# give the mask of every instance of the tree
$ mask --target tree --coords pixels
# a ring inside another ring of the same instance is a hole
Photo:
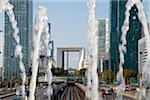
[[[76,70],[75,73],[76,76],[80,76],[80,70]]]
[[[51,70],[53,75],[56,75],[57,77],[59,70],[59,68],[52,68]]]
[[[82,69],[80,69],[79,73],[81,76],[85,76],[86,69],[84,68]]]
[[[129,84],[131,76],[132,76],[132,71],[128,69],[124,69],[123,73],[126,85],[127,84]]]
[[[142,76],[142,73],[138,73],[137,76],[137,78],[139,81]]]
[[[64,72],[63,68],[58,68],[58,73],[59,75],[63,75],[63,70]]]
[[[113,80],[114,77],[112,71],[110,70],[108,70],[104,72],[103,73],[102,77],[106,83],[108,83]]]
[[[100,78],[103,76],[104,72],[99,72],[98,75]]]
[[[67,76],[68,74],[68,70],[64,70],[63,75]]]

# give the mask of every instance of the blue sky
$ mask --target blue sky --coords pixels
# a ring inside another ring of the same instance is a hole
[[[80,0],[81,2],[76,2],[79,1],[79,0],[72,2],[67,2],[68,1],[70,0],[65,0],[66,2],[63,2],[60,0],[56,0],[55,2],[51,2],[41,3],[42,6],[43,4],[46,8],[47,6],[48,12],[49,21],[51,24],[52,30],[52,37],[55,41],[55,46],[86,46],[87,42],[86,40],[87,38],[86,34],[87,32],[87,6],[85,0]],[[108,7],[108,2],[100,2],[98,3],[97,4],[97,19],[109,18],[108,17],[108,12],[109,14]],[[35,16],[36,15],[39,3],[34,3],[35,7],[34,5]],[[61,2],[57,2],[57,1],[61,1]]]
[[[45,6],[48,10],[48,13],[49,21],[51,24],[52,39],[54,40],[55,44],[55,49],[56,51],[56,47],[65,47],[69,46],[74,47],[84,47],[86,48],[88,42],[87,41],[87,5],[86,1],[88,0],[34,0],[34,18],[37,14],[38,10],[38,6],[41,5]],[[98,20],[99,19],[108,18],[109,10],[109,5],[108,0],[99,0],[97,2],[96,14]],[[76,66],[78,65],[77,61],[79,60],[78,54],[74,53],[73,52],[70,56],[70,61],[72,65],[69,66]],[[0,22],[3,23],[5,22],[2,22],[3,18],[2,14],[0,14]],[[3,29],[4,26],[1,23],[0,28],[1,29]],[[3,37],[3,33],[0,33],[1,36],[0,37]],[[4,42],[1,42],[1,46],[3,43]],[[41,2],[39,4],[39,1],[43,1]],[[3,41],[3,38],[0,40]],[[55,51],[55,55],[56,57],[56,53]]]
[[[34,15],[37,15],[38,7],[39,5],[43,5],[48,9],[48,13],[49,21],[51,24],[52,39],[54,40],[55,46],[55,58],[56,56],[56,48],[59,47],[84,47],[86,48],[88,43],[87,38],[87,19],[87,5],[86,0],[56,0],[54,1],[47,2],[43,2],[39,3],[39,2],[34,3]],[[101,19],[108,18],[109,16],[109,3],[107,0],[104,2],[103,0],[99,0],[96,4],[97,4],[96,11],[96,15],[97,19]],[[69,55],[70,60],[69,61],[70,67],[74,67],[78,66],[79,56],[77,53],[70,53],[70,57]]]
[[[54,40],[55,44],[55,49],[56,51],[56,47],[65,47],[69,46],[76,47],[74,46],[81,47],[87,47],[87,8],[87,4],[86,2],[87,0],[34,0],[34,18],[37,14],[38,10],[38,6],[41,5],[45,6],[48,10],[48,13],[49,21],[51,24],[52,39]],[[96,18],[99,19],[109,18],[109,0],[97,0],[96,6],[97,4],[96,11]],[[148,5],[150,2],[148,3],[146,3],[150,0],[144,0],[147,1],[144,5],[146,9],[147,13],[150,13],[150,10]],[[3,23],[5,23],[1,21],[3,20],[2,14],[0,14],[0,23]],[[73,65],[78,65],[77,64],[77,63],[75,64],[75,59],[72,59],[74,60],[70,61],[74,63]],[[3,27],[3,25],[1,24],[0,27],[1,30]],[[1,36],[0,37],[3,37],[2,33],[0,33]],[[4,39],[0,38],[0,42],[1,41]],[[70,55],[75,57],[77,55]],[[77,59],[76,59],[77,62],[79,60]],[[55,51],[55,55],[56,57],[56,53]],[[2,41],[1,44],[3,43]],[[40,1],[40,3],[38,2]],[[76,58],[78,58],[77,56]]]
[[[52,39],[53,39],[55,43],[55,47],[69,47],[67,46],[76,47],[84,47],[86,48],[88,43],[87,38],[87,2],[86,4],[85,0],[78,0],[70,2],[69,1],[71,0],[66,0],[66,3],[65,1],[63,2],[50,2],[42,3],[42,5],[46,6],[48,10],[48,14],[49,20],[52,25],[51,24],[52,30]],[[97,18],[97,19],[101,19],[108,18],[109,14],[109,3],[107,2],[97,2],[96,14]],[[78,66],[79,56],[77,53],[70,53],[69,59],[70,58],[69,62],[70,67],[74,67]],[[35,4],[36,10],[38,7],[38,3]],[[56,55],[56,52],[55,53]]]

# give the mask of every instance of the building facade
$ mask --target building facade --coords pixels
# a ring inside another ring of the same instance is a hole
[[[111,0],[110,3],[110,24],[111,22],[110,29],[110,61],[111,69],[114,73],[115,74],[117,73],[119,64],[119,44],[121,43],[120,40],[122,32],[121,29],[124,21],[125,15],[125,6],[127,1],[125,0]],[[138,15],[137,16],[138,11],[137,7],[134,5],[130,11],[130,15],[129,22],[130,23],[129,27],[129,31],[127,33],[127,38],[126,36],[127,42],[127,46],[126,44],[127,52],[125,54],[125,63],[123,67],[130,70],[134,73],[137,73],[138,71],[138,40],[141,38],[142,34],[141,24],[139,20]]]
[[[31,53],[32,41],[32,31],[33,13],[33,7],[32,0],[9,0],[10,2],[14,7],[13,12],[14,10],[15,17],[17,21],[17,25],[19,29],[19,34],[22,47],[23,57],[23,61],[26,68],[27,73],[31,64],[31,56],[30,58]],[[12,78],[13,77],[18,77],[20,76],[19,59],[15,57],[15,53],[14,55],[15,49],[15,42],[13,38],[13,34],[14,30],[13,30],[7,14],[5,12],[5,29],[4,52],[4,72],[5,80],[8,80]]]
[[[77,66],[78,71],[79,70],[83,68],[84,68],[85,53],[85,49],[82,47],[60,47],[58,48],[57,49],[57,67],[65,69],[67,69],[71,67],[70,65],[69,58],[69,52],[79,52],[80,59],[79,60],[79,66]]]
[[[138,66],[139,74],[142,70],[142,69],[144,66],[146,62],[148,54],[146,47],[146,44],[145,37],[144,37],[140,39],[138,43],[138,57],[139,57],[138,62]]]
[[[0,84],[3,80],[4,75],[2,74],[4,74],[3,71],[4,73],[3,68],[4,68],[3,65],[3,50],[4,52],[3,47],[3,32],[4,31],[0,30],[0,37],[1,35],[0,40],[1,40],[0,45]]]
[[[98,44],[99,42],[98,47],[98,71],[102,72],[108,70],[109,68],[109,55],[108,57],[109,53],[109,20],[107,19],[101,19],[103,20],[98,20],[97,22],[98,36],[98,42],[99,40]]]

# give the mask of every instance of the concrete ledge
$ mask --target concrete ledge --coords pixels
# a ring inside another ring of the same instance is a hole
[[[138,100],[138,98],[137,97],[132,95],[129,93],[123,93],[122,95],[133,99]]]
[[[2,95],[0,95],[0,99],[3,99],[7,97],[12,96],[16,94],[16,92],[11,93]]]

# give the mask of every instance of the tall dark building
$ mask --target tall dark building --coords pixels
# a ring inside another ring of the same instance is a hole
[[[121,36],[122,32],[121,30],[125,17],[125,10],[126,10],[125,6],[127,1],[125,0],[111,0],[110,3],[110,24],[111,22],[110,29],[111,27],[110,34],[110,64],[111,69],[114,73],[115,74],[117,73],[119,64],[119,45],[121,42]],[[137,16],[138,11],[137,7],[134,5],[131,10],[130,13],[130,18],[129,23],[130,23],[129,27],[129,31],[127,33],[127,38],[126,36],[127,42],[127,47],[126,45],[127,51],[127,53],[125,55],[125,61],[124,68],[127,69],[131,70],[132,72],[137,73],[138,71],[138,41],[141,37],[142,33],[141,26],[141,24],[139,20],[138,15]]]
[[[15,17],[17,21],[17,25],[19,29],[19,34],[21,42],[23,55],[23,61],[25,65],[25,66],[28,73],[29,68],[31,65],[31,59],[30,59],[32,43],[32,31],[33,11],[33,1],[31,0],[9,0],[10,2],[14,7],[13,12],[14,10]],[[11,23],[7,14],[5,12],[5,32],[4,55],[4,74],[5,80],[11,79],[13,77],[18,77],[20,76],[19,59],[20,58],[16,58],[14,52],[15,54],[15,42],[13,36],[14,29],[13,31],[11,24]]]

